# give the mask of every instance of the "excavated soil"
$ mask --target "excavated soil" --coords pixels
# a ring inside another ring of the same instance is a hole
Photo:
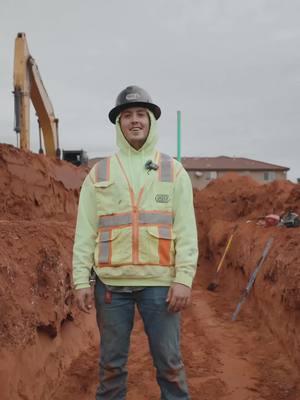
[[[271,213],[280,214],[289,210],[300,213],[300,186],[286,181],[279,181],[266,185],[259,185],[249,178],[235,175],[228,175],[211,183],[203,190],[195,193],[195,203],[199,237],[200,255],[198,272],[194,284],[192,305],[182,315],[182,350],[193,400],[300,400],[300,228],[266,227],[257,223],[259,218]],[[0,400],[89,400],[94,398],[98,371],[97,365],[99,336],[96,328],[94,310],[88,315],[80,313],[75,307],[71,279],[71,260],[76,211],[81,183],[87,171],[64,162],[49,159],[43,156],[21,151],[9,145],[0,145],[0,376]],[[128,400],[154,400],[160,398],[141,320],[137,314],[132,340],[129,367]],[[271,236],[274,240],[271,249],[258,275],[254,285],[235,322],[231,318],[251,274],[259,260],[266,242]],[[215,276],[216,269],[231,233],[234,238],[219,274]],[[214,280],[219,284],[215,291],[207,291],[207,285]]]

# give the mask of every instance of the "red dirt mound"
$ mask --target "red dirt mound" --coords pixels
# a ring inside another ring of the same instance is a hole
[[[287,228],[282,226],[266,227],[258,223],[260,218],[269,214],[276,214],[281,215],[291,210],[300,214],[300,185],[296,185],[288,181],[277,181],[264,185],[260,185],[248,177],[243,177],[233,174],[228,174],[222,178],[212,182],[202,191],[196,192],[195,196],[196,212],[198,217],[199,245],[202,257],[207,259],[216,266],[220,259],[231,233],[234,233],[233,241],[219,276],[222,291],[232,294],[232,301],[237,302],[241,290],[246,287],[247,282],[261,256],[263,249],[269,237],[273,237],[274,241],[270,252],[257,279],[256,283],[250,298],[254,305],[257,318],[265,322],[283,345],[285,350],[300,368],[300,336],[295,333],[300,331],[300,228]],[[212,279],[212,274],[215,268],[206,268],[202,273],[203,279]]]
[[[0,184],[1,188],[0,197],[0,212],[1,218],[12,219],[32,220],[37,218],[61,220],[73,219],[76,211],[79,194],[80,185],[86,174],[86,169],[81,167],[76,167],[69,163],[62,161],[54,160],[47,157],[29,152],[21,151],[12,146],[6,145],[0,145]]]
[[[80,187],[86,173],[85,169],[76,167],[66,162],[54,160],[44,156],[18,150],[12,146],[0,145],[0,247],[1,251],[0,264],[0,383],[1,399],[50,399],[61,379],[62,372],[68,369],[79,353],[88,352],[96,344],[98,339],[92,318],[79,315],[73,304],[73,295],[71,283],[71,261],[75,219]]]

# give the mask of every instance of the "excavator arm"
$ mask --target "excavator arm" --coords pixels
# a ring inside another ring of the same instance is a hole
[[[26,39],[25,34],[19,33],[15,41],[14,73],[14,86],[15,108],[15,131],[20,134],[20,147],[23,149],[30,149],[30,85],[29,72],[27,66],[27,61],[29,57],[29,52]]]
[[[55,116],[53,107],[44,85],[37,65],[34,59],[30,55],[25,33],[19,33],[15,41],[14,76],[15,113],[15,131],[20,134],[20,147],[23,149],[30,149],[30,99],[35,109],[38,119],[39,124],[43,134],[43,139],[46,155],[60,157],[60,153],[58,139],[58,120]]]

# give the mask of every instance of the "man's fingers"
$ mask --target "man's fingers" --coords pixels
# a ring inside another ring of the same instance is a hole
[[[172,287],[170,287],[168,291],[167,298],[166,297],[166,302],[170,302],[172,297]]]
[[[187,299],[186,297],[182,303],[182,310],[186,308],[187,308],[187,307],[189,304],[189,299],[187,296]]]
[[[78,308],[82,311],[86,313],[89,313],[92,307],[92,299],[93,299],[91,290],[89,289],[80,289],[82,290],[78,290],[76,294],[76,301]]]
[[[186,303],[187,300],[188,302],[191,296],[191,288],[183,284],[175,283],[173,283],[169,290],[167,298],[167,302],[168,300],[171,305],[178,302],[181,303]]]
[[[82,302],[79,300],[77,301],[77,305],[79,309],[79,310],[85,312],[84,306]]]
[[[85,306],[88,311],[92,308],[92,298],[91,294],[88,294],[85,299]]]
[[[77,304],[78,308],[82,311],[86,313],[90,312],[89,311],[87,308],[83,299],[78,299]]]
[[[180,311],[184,309],[185,307],[186,302],[186,298],[182,298],[178,304],[178,311]]]
[[[175,298],[173,297],[169,304],[168,311],[173,312],[177,312],[181,311],[186,308],[189,303],[189,298],[187,297],[179,297]]]
[[[169,289],[166,301],[169,303],[168,307],[168,311],[171,312],[177,312],[181,311],[187,307],[189,305],[191,296],[191,289],[188,287],[184,285],[175,283]]]
[[[168,293],[168,295],[167,300],[166,300],[169,304],[168,308],[169,309],[167,310],[172,312],[175,306],[176,302],[176,296],[174,296],[174,293],[171,286]]]
[[[169,304],[169,306],[168,310],[172,312],[176,312],[180,309],[180,305],[181,301],[180,299],[174,296],[173,296]]]
[[[178,312],[184,309],[185,301],[186,303],[186,298],[179,298],[177,302],[176,300],[175,312]]]

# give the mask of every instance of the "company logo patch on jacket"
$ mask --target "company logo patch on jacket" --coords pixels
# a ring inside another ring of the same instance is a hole
[[[156,202],[161,203],[168,203],[170,200],[170,196],[167,194],[157,194],[155,197]]]

